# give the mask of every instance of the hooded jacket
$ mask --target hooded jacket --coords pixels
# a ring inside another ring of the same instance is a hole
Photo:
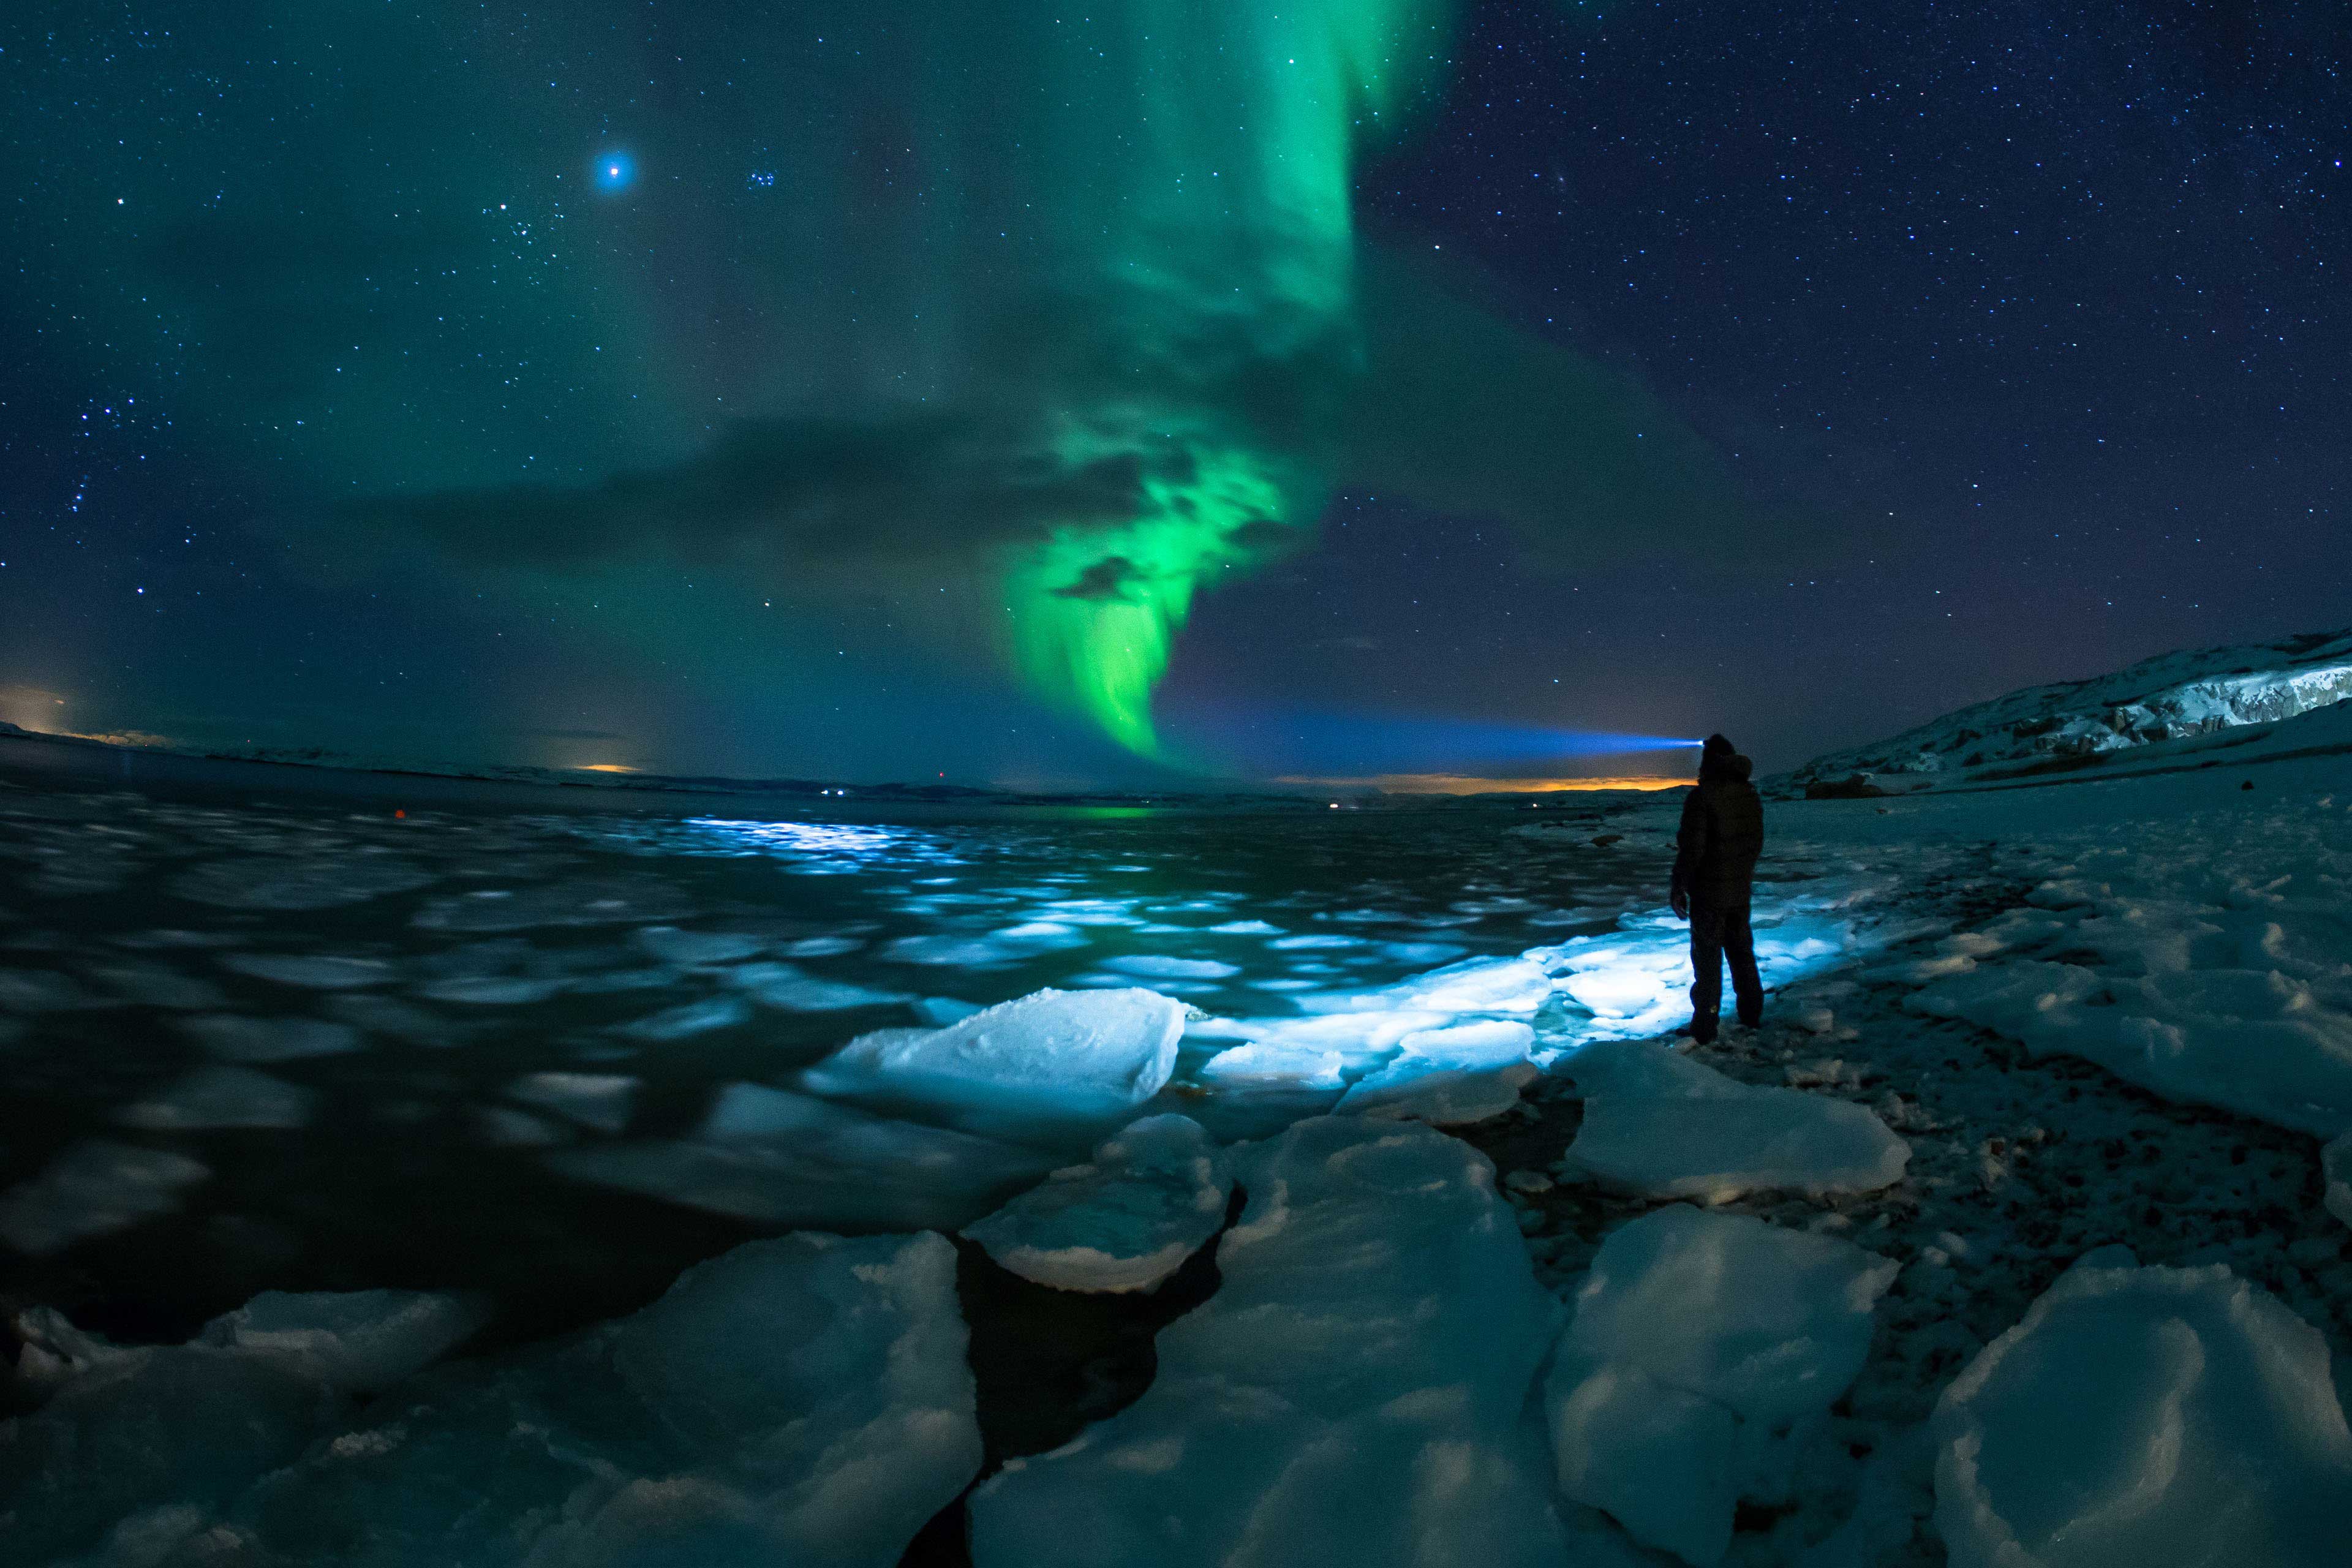
[[[1743,907],[1750,900],[1754,868],[1764,841],[1760,797],[1748,781],[1753,767],[1748,758],[1732,752],[1727,743],[1718,749],[1711,745],[1702,758],[1698,782],[1685,800],[1677,837],[1677,856],[1673,871],[1672,890],[1688,893],[1694,908],[1722,910]]]

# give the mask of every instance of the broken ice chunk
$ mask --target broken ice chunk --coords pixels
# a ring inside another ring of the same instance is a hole
[[[1228,1087],[1277,1087],[1288,1089],[1337,1090],[1342,1087],[1342,1055],[1338,1051],[1289,1044],[1253,1042],[1225,1049],[1209,1059],[1200,1069],[1202,1079]]]
[[[1729,1544],[1736,1499],[1781,1501],[1802,1442],[1859,1372],[1870,1346],[1875,1304],[1900,1268],[1842,1241],[1775,1227],[1751,1216],[1715,1214],[1675,1204],[1627,1224],[1607,1237],[1575,1299],[1575,1318],[1561,1338],[1545,1394],[1560,1486],[1569,1497],[1612,1513],[1636,1539],[1705,1568],[1719,1561]]]
[[[1218,1245],[1219,1291],[1159,1334],[1157,1377],[1141,1399],[1052,1453],[1012,1460],[970,1500],[971,1552],[977,1568],[1093,1568],[1097,1565],[1345,1563],[1360,1568],[1476,1563],[1484,1568],[1536,1568],[1570,1560],[1544,1473],[1541,1436],[1519,1423],[1557,1320],[1557,1307],[1535,1282],[1516,1224],[1493,1190],[1492,1164],[1465,1143],[1426,1128],[1321,1117],[1233,1152],[1236,1178],[1250,1194],[1244,1216]]]
[[[1225,1160],[1196,1122],[1173,1114],[1139,1120],[1097,1149],[1092,1163],[1055,1172],[1047,1181],[963,1231],[1003,1268],[1033,1281],[1066,1290],[1121,1292],[1154,1289],[1214,1234],[1223,1222],[1233,1181]]]
[[[2021,1322],[1983,1349],[1947,1391],[1935,1412],[1937,1524],[1955,1568],[2093,1568],[2175,1563],[2255,1563],[2317,1568],[2344,1562],[2345,1521],[2352,1515],[2352,1441],[2330,1373],[2326,1339],[2276,1300],[2219,1265],[2198,1268],[2137,1267],[2126,1249],[2113,1247],[2084,1256],[2034,1303]]]
[[[507,1090],[510,1098],[554,1112],[580,1125],[597,1131],[617,1133],[626,1127],[632,1114],[639,1079],[630,1076],[561,1071],[543,1071],[524,1076]]]
[[[0,1194],[0,1237],[21,1251],[37,1256],[55,1252],[85,1238],[117,1231],[178,1208],[180,1190],[207,1179],[212,1172],[203,1163],[178,1153],[91,1139],[74,1145],[57,1157],[38,1177]]]
[[[362,1040],[358,1031],[346,1024],[306,1017],[254,1017],[214,1013],[184,1019],[181,1026],[215,1057],[225,1061],[248,1063],[280,1061],[346,1053],[359,1048]]]
[[[1155,1095],[1171,1075],[1185,1021],[1184,1004],[1150,990],[1126,988],[1079,993],[1048,989],[995,1006],[939,1030],[887,1029],[859,1036],[804,1074],[808,1086],[827,1094],[869,1094],[975,1110],[1027,1111],[1049,1117],[1097,1119],[1113,1116]]]
[[[250,1068],[226,1065],[201,1067],[119,1110],[115,1119],[125,1125],[152,1130],[300,1127],[309,1121],[315,1096],[313,1092]]]
[[[1585,1096],[1585,1117],[1566,1160],[1615,1188],[1661,1197],[1688,1197],[1716,1203],[1757,1191],[1786,1191],[1815,1195],[1879,1190],[1903,1179],[1910,1146],[1864,1106],[1794,1089],[1745,1085],[1652,1041],[1619,1040],[1592,1043],[1566,1059],[1561,1068]]]

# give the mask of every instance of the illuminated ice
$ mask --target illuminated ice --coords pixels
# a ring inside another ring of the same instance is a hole
[[[1063,1162],[1053,1154],[968,1134],[877,1116],[837,1103],[746,1082],[727,1086],[696,1137],[556,1151],[546,1157],[551,1167],[574,1179],[655,1196],[679,1205],[778,1225],[956,1229],[987,1212]]]
[[[1090,1164],[1063,1169],[994,1213],[966,1227],[963,1233],[1005,1268],[1033,1281],[1066,1290],[1122,1292],[1154,1289],[1214,1234],[1223,1222],[1233,1181],[1227,1161],[1196,1122],[1173,1114],[1140,1119],[1098,1147]]]
[[[882,956],[898,962],[981,969],[1002,967],[1055,952],[1085,947],[1089,940],[1072,926],[1057,922],[1032,921],[978,936],[936,933],[898,938],[887,945]]]
[[[2352,1438],[2331,1377],[2326,1340],[2276,1300],[2218,1264],[2200,1268],[2137,1267],[2128,1249],[2112,1246],[2084,1256],[2032,1305],[2022,1321],[1983,1350],[1946,1392],[1935,1413],[1937,1524],[1954,1568],[2140,1568],[2156,1563],[2338,1564],[2344,1561],[2346,1520],[2352,1515]]]
[[[880,1093],[891,1098],[991,1110],[1029,1110],[1054,1116],[1111,1117],[1155,1095],[1171,1075],[1186,1017],[1184,1004],[1150,990],[1125,988],[1081,992],[1042,990],[939,1029],[887,1029],[859,1036],[803,1075],[808,1087],[831,1094]]]
[[[626,1127],[633,1113],[639,1080],[630,1076],[565,1071],[545,1071],[526,1075],[510,1086],[507,1092],[515,1100],[551,1111],[580,1125],[605,1132],[619,1132]]]
[[[1705,1568],[1724,1557],[1739,1499],[1770,1504],[1786,1500],[1801,1446],[1859,1372],[1871,1346],[1875,1305],[1900,1266],[1835,1239],[1776,1227],[1752,1216],[1715,1214],[1675,1204],[1628,1223],[1608,1236],[1574,1298],[1574,1319],[1562,1337],[1544,1391],[1560,1490],[1570,1498],[1610,1512],[1637,1540]]]
[[[227,1128],[295,1128],[308,1123],[316,1097],[311,1091],[246,1067],[214,1065],[196,1068],[122,1108],[115,1118],[124,1125],[156,1131]]]
[[[571,989],[572,983],[562,978],[503,975],[459,975],[434,981],[422,987],[419,994],[431,1000],[478,1006],[533,1005]]]
[[[1105,960],[1102,968],[1133,976],[1181,979],[1215,979],[1228,977],[1240,973],[1239,965],[1214,960],[1197,960],[1154,954],[1129,954]]]
[[[1910,1146],[1865,1107],[1821,1094],[1741,1083],[1678,1053],[1647,1040],[1606,1040],[1589,1045],[1562,1060],[1557,1069],[1573,1079],[1585,1098],[1584,1119],[1564,1161],[1619,1190],[1718,1204],[1751,1191],[1794,1192],[1814,1196],[1879,1190],[1903,1179]]]
[[[1248,1043],[1221,1051],[1202,1066],[1199,1076],[1213,1084],[1235,1088],[1260,1087],[1337,1090],[1343,1087],[1341,1052],[1298,1045]]]
[[[1517,1104],[1522,1091],[1538,1074],[1528,1057],[1535,1034],[1529,1025],[1511,1020],[1488,1020],[1412,1032],[1400,1039],[1398,1054],[1384,1066],[1359,1080],[1338,1103],[1339,1112],[1421,1120],[1437,1125],[1466,1124],[1503,1114]]]
[[[1159,1334],[1156,1380],[1137,1402],[1051,1454],[1013,1460],[971,1498],[971,1552],[977,1568],[1345,1563],[1355,1568],[1554,1565],[1567,1559],[1538,1434],[1521,1421],[1558,1321],[1558,1305],[1535,1283],[1517,1224],[1494,1192],[1492,1165],[1469,1146],[1427,1128],[1321,1117],[1233,1152],[1235,1177],[1250,1195],[1241,1221],[1218,1242],[1218,1292]]]
[[[0,1237],[19,1251],[38,1256],[56,1252],[82,1239],[118,1231],[179,1208],[181,1191],[210,1177],[210,1168],[185,1155],[102,1140],[88,1140],[67,1148],[35,1178],[0,1194]]]

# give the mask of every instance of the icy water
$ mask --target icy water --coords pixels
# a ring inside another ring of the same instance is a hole
[[[0,1104],[0,1211],[9,1295],[64,1306],[76,1320],[127,1338],[175,1338],[263,1289],[468,1288],[497,1299],[499,1337],[529,1338],[630,1310],[691,1263],[762,1232],[960,1224],[1086,1146],[1084,1137],[1033,1137],[1013,1165],[907,1111],[815,1130],[823,1158],[719,1179],[693,1164],[694,1139],[730,1084],[776,1085],[866,1029],[933,1024],[1047,986],[1148,985],[1221,1017],[1282,1017],[1454,964],[1603,931],[1655,900],[1658,847],[1507,833],[1531,815],[1498,807],[1412,812],[909,806],[885,818],[679,806],[551,810],[565,791],[475,807],[446,785],[436,805],[396,805],[397,786],[243,799],[219,786],[132,791],[20,774],[0,793],[0,1038],[11,1093]],[[1189,1038],[1163,1101],[1229,1137],[1268,1130],[1337,1096],[1230,1094],[1201,1080],[1199,1068],[1234,1037]],[[1556,1002],[1536,1019],[1539,1036],[1573,1028],[1573,1005]],[[644,1151],[616,1184],[598,1151]]]

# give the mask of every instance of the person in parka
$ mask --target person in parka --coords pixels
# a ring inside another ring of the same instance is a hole
[[[1750,910],[1753,871],[1765,839],[1760,798],[1749,781],[1753,764],[1718,732],[1704,742],[1697,784],[1685,802],[1670,888],[1670,904],[1676,916],[1688,919],[1695,982],[1690,991],[1695,1013],[1688,1031],[1700,1044],[1712,1040],[1717,1032],[1724,964],[1728,961],[1740,1023],[1753,1028],[1760,1020],[1763,998],[1753,943]]]

